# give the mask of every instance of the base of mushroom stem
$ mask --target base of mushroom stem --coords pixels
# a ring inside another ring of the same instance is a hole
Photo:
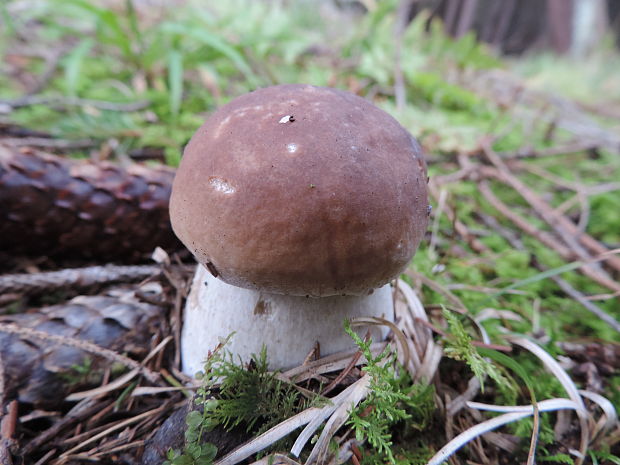
[[[265,346],[270,369],[285,369],[301,365],[306,358],[318,344],[321,356],[355,348],[353,341],[344,331],[344,321],[360,317],[380,317],[394,322],[394,311],[391,285],[387,285],[366,296],[335,296],[318,298],[278,295],[235,287],[215,278],[202,266],[198,266],[184,312],[184,318],[181,341],[183,372],[192,376],[202,369],[208,354],[233,333],[225,348],[233,354],[235,359],[248,362],[253,354],[259,354]],[[361,326],[354,329],[362,337],[370,330],[373,341],[384,340],[389,330],[384,326]]]

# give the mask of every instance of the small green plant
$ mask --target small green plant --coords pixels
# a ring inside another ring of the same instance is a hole
[[[201,387],[197,391],[193,402],[199,410],[191,410],[186,417],[185,446],[183,452],[171,449],[167,452],[167,459],[163,465],[210,465],[218,452],[216,446],[210,443],[202,444],[203,434],[214,429],[219,424],[211,415],[217,404],[217,400],[212,396],[217,380],[210,376],[213,366],[222,361],[221,346],[206,359]]]
[[[185,445],[183,452],[169,450],[166,465],[207,465],[213,462],[217,451],[216,445],[204,443],[204,433],[213,430],[217,425],[229,431],[242,426],[249,433],[257,435],[306,408],[312,400],[302,399],[300,393],[293,386],[278,379],[275,373],[269,371],[266,353],[264,347],[259,355],[254,355],[246,367],[239,361],[235,362],[232,354],[225,350],[225,341],[205,362],[204,371],[198,374],[201,384],[194,400],[197,409],[189,412],[186,418]]]
[[[539,462],[551,463],[562,464],[567,464],[571,465],[575,462],[570,455],[566,454],[553,454],[555,455],[550,455],[538,458]]]
[[[508,397],[516,399],[516,390],[514,382],[503,373],[499,366],[484,358],[476,349],[472,343],[472,339],[462,323],[454,313],[444,308],[443,315],[448,324],[450,336],[444,350],[445,355],[456,360],[463,361],[469,366],[474,374],[479,380],[482,392],[484,389],[484,381],[488,375],[495,382],[502,393]]]
[[[93,359],[87,355],[80,363],[73,364],[65,371],[59,372],[59,378],[65,383],[71,386],[77,386],[98,380],[101,376],[101,370],[96,370],[93,366]]]
[[[593,465],[603,464],[607,464],[607,463],[611,464],[620,465],[620,458],[616,455],[609,453],[611,452],[591,450],[589,454],[592,461]]]
[[[404,430],[423,429],[428,426],[434,409],[433,386],[414,384],[406,371],[396,366],[396,355],[387,347],[379,356],[373,356],[370,347],[372,340],[364,341],[353,331],[347,321],[345,331],[351,336],[362,352],[367,361],[364,371],[369,374],[371,391],[367,398],[352,411],[348,423],[354,430],[358,441],[367,441],[372,448],[364,463],[372,464],[389,463],[393,464],[400,463],[394,454],[392,429],[397,425],[404,425]]]

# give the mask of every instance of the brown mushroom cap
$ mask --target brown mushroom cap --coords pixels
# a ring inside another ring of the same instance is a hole
[[[213,274],[232,285],[282,294],[320,296],[344,294],[361,295],[383,285],[403,271],[413,256],[427,227],[427,173],[420,147],[408,132],[393,118],[364,99],[340,90],[304,85],[279,85],[258,90],[235,99],[212,114],[188,143],[174,181],[170,206],[172,226],[178,237]]]

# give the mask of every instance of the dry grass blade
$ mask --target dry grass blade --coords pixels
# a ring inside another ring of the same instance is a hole
[[[589,430],[587,410],[577,387],[565,371],[553,357],[539,346],[530,340],[521,337],[507,336],[509,341],[524,348],[540,359],[545,366],[558,380],[562,385],[571,399],[579,408],[574,409],[577,414],[580,423],[581,433],[579,452],[579,456],[576,461],[576,465],[580,465],[584,461],[589,439]]]
[[[163,393],[175,392],[178,391],[183,392],[191,390],[195,390],[199,388],[199,386],[182,386],[180,387],[175,386],[171,387],[137,387],[131,391],[131,397],[144,396],[155,395]]]
[[[440,465],[445,461],[453,454],[468,443],[478,437],[501,426],[512,422],[517,421],[532,415],[534,410],[534,406],[524,406],[530,410],[512,412],[487,420],[468,429],[457,436],[436,453],[426,465]],[[539,411],[543,412],[569,409],[572,410],[577,410],[581,407],[574,402],[568,399],[550,399],[538,403]],[[484,404],[473,404],[476,405],[486,405]]]
[[[509,320],[519,322],[523,322],[523,317],[515,312],[508,310],[502,310],[491,308],[485,308],[477,313],[475,316],[475,320],[480,323],[486,320],[491,319],[496,319]]]
[[[592,438],[596,438],[599,434],[611,430],[614,426],[619,426],[617,412],[613,404],[605,397],[597,393],[585,390],[579,390],[580,395],[597,404],[602,411],[603,411],[604,417],[597,422],[595,429],[591,434]]]
[[[338,407],[328,421],[325,426],[306,462],[305,465],[311,465],[317,463],[325,463],[325,458],[328,451],[330,441],[339,428],[345,423],[349,416],[351,410],[362,400],[366,397],[370,390],[370,376],[366,374],[350,387],[350,391],[345,399]]]
[[[358,351],[346,351],[330,355],[322,358],[318,360],[307,363],[278,374],[277,377],[285,381],[299,383],[323,374],[339,371],[344,369],[349,365],[351,358],[355,356]],[[376,342],[370,345],[371,353],[376,356],[383,352],[386,346],[386,342]],[[365,357],[361,356],[356,363],[357,366],[366,363]]]
[[[450,305],[455,307],[458,311],[463,313],[467,313],[467,307],[463,303],[458,297],[443,286],[424,275],[418,272],[411,270],[407,270],[406,274],[415,280],[420,282],[439,294],[445,297],[449,301]]]
[[[314,431],[348,398],[359,382],[359,381],[350,386],[337,396],[329,400],[330,404],[321,408],[317,407],[311,407],[288,419],[273,427],[264,433],[252,439],[215,462],[215,465],[233,465],[238,463],[269,446],[275,442],[281,439],[300,427],[312,423],[317,425],[307,438],[309,439]],[[300,436],[304,435],[305,429]],[[297,450],[294,444],[293,449]],[[299,438],[296,442],[301,442]]]
[[[524,219],[517,215],[507,206],[493,195],[485,180],[479,183],[480,190],[495,208],[503,214],[524,231],[529,233],[549,247],[557,252],[566,259],[575,255],[557,241],[554,242],[552,236],[545,239],[547,233],[540,231],[529,224]],[[551,270],[546,270],[538,263],[537,268],[541,270],[540,277],[547,273],[552,273],[548,276],[554,280],[563,291],[581,304],[589,311],[605,322],[616,331],[620,332],[620,323],[612,316],[608,314],[592,302],[592,297],[588,298]],[[572,262],[561,268],[569,269],[581,267],[581,271],[595,281],[597,281],[599,277],[595,271],[587,267],[585,263],[581,262]],[[523,244],[514,236],[505,231],[502,235],[514,246],[520,250],[524,249]],[[591,261],[601,260],[609,254],[617,253],[616,249],[610,251],[593,258]],[[620,295],[620,291],[616,291],[612,293],[604,295],[604,300],[610,299],[616,297],[616,294]],[[506,292],[506,288],[501,292]],[[494,229],[501,231],[499,228]]]
[[[496,405],[470,401],[466,404],[469,408],[486,411],[501,413],[523,413],[534,414],[534,405]],[[557,410],[561,408],[570,409],[576,409],[579,407],[572,400],[563,398],[557,398],[553,399],[548,399],[544,401],[538,402],[538,407],[539,411],[548,411]],[[567,407],[559,407],[563,405]]]
[[[273,454],[264,457],[256,461],[251,463],[250,465],[301,465],[300,463],[284,455],[280,454]]]
[[[478,183],[478,189],[492,206],[526,234],[535,238],[540,242],[551,249],[556,251],[560,256],[566,260],[570,260],[574,258],[574,254],[569,248],[565,246],[552,234],[546,231],[539,229],[513,210],[496,196],[491,189],[488,181],[483,180]]]
[[[597,317],[606,323],[616,331],[620,333],[620,322],[606,312],[598,306],[592,302],[584,295],[576,289],[568,282],[558,276],[551,277],[565,293],[580,303],[585,308]]]
[[[577,231],[567,232],[564,223],[569,221],[563,216],[553,210],[550,206],[540,207],[537,211],[541,217],[547,221],[551,226],[555,226],[559,234],[570,247],[565,246],[552,234],[538,229],[512,210],[498,198],[494,195],[486,181],[481,181],[478,188],[492,206],[527,234],[535,238],[543,244],[556,252],[566,260],[572,260],[577,256],[584,262],[579,265],[583,273],[601,285],[615,292],[620,291],[620,286],[598,265],[591,264],[596,261],[573,237],[581,237],[585,236]],[[607,249],[602,248],[599,252],[604,260],[610,260]],[[561,218],[565,221],[550,220],[548,211],[554,211],[557,218]],[[527,201],[544,203],[540,199],[532,192],[533,199],[526,198]],[[524,190],[519,191],[522,195]]]
[[[455,208],[447,204],[444,208],[445,214],[452,224],[456,233],[462,237],[475,252],[482,254],[487,254],[491,253],[491,250],[473,234],[471,232],[465,223],[461,221],[455,211]],[[441,195],[437,192],[438,188],[431,178],[431,180],[428,185],[430,194],[437,200]]]
[[[297,438],[291,450],[291,454],[297,457],[300,455],[303,448],[323,422],[337,409],[339,405],[347,399],[350,392],[350,388],[359,382],[359,379],[358,382],[351,386],[346,390],[347,394],[343,396],[344,392],[335,398],[330,400],[330,405],[324,408],[320,415],[316,415],[307,425]]]
[[[89,398],[81,401],[74,406],[64,417],[34,439],[25,445],[22,449],[22,453],[27,456],[35,451],[49,440],[58,436],[63,429],[91,415],[100,408],[95,399]]]
[[[251,440],[215,462],[215,465],[233,465],[238,463],[258,452],[291,433],[298,428],[310,422],[316,415],[320,414],[322,409],[316,408],[310,408],[296,415],[273,427],[264,433]]]
[[[66,458],[88,445],[106,436],[111,433],[130,425],[136,423],[145,418],[155,415],[163,410],[165,407],[160,407],[142,413],[126,420],[119,422],[90,438],[86,440],[69,450],[63,453],[60,457],[60,459]]]
[[[76,401],[91,397],[97,397],[106,393],[117,389],[123,386],[133,379],[141,371],[137,368],[120,377],[112,382],[94,389],[76,393],[73,393],[66,397],[66,401]],[[168,336],[157,345],[145,358],[142,363],[142,366],[154,357],[158,353],[173,339],[172,336]],[[166,388],[158,388],[161,389],[168,389]]]
[[[291,450],[291,454],[298,457],[306,443],[320,426],[326,418],[343,405],[349,405],[351,404],[346,402],[357,392],[360,385],[367,386],[369,381],[367,375],[366,375],[348,388],[330,402],[332,402],[331,408],[326,410],[323,414],[314,418],[304,429],[295,442]],[[327,430],[327,424],[325,428]]]
[[[429,319],[423,306],[413,289],[404,280],[398,280],[398,289],[404,298],[406,305],[400,306],[398,299],[395,308],[395,315],[400,329],[407,337],[410,347],[409,351],[410,355],[409,363],[405,366],[414,381],[424,380],[427,382],[433,378],[437,370],[444,351],[441,346],[435,343],[430,329],[418,323],[422,321],[428,323]]]
[[[66,397],[66,401],[78,401],[89,398],[95,398],[122,387],[126,385],[130,381],[139,374],[139,369],[135,369],[109,383],[99,387],[85,391],[73,393]]]

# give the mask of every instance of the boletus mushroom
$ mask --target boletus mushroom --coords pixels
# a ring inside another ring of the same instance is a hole
[[[201,369],[206,355],[231,333],[235,333],[227,348],[245,362],[265,345],[271,368],[286,368],[300,364],[318,341],[323,355],[354,347],[343,329],[343,320],[372,315],[393,321],[393,300],[389,283],[407,267],[427,228],[427,169],[418,143],[394,118],[360,97],[337,89],[293,84],[263,88],[237,98],[213,113],[188,143],[174,181],[170,205],[171,220],[174,231],[200,263],[185,310],[181,344],[183,370],[190,375]],[[386,336],[375,328],[374,338]]]

